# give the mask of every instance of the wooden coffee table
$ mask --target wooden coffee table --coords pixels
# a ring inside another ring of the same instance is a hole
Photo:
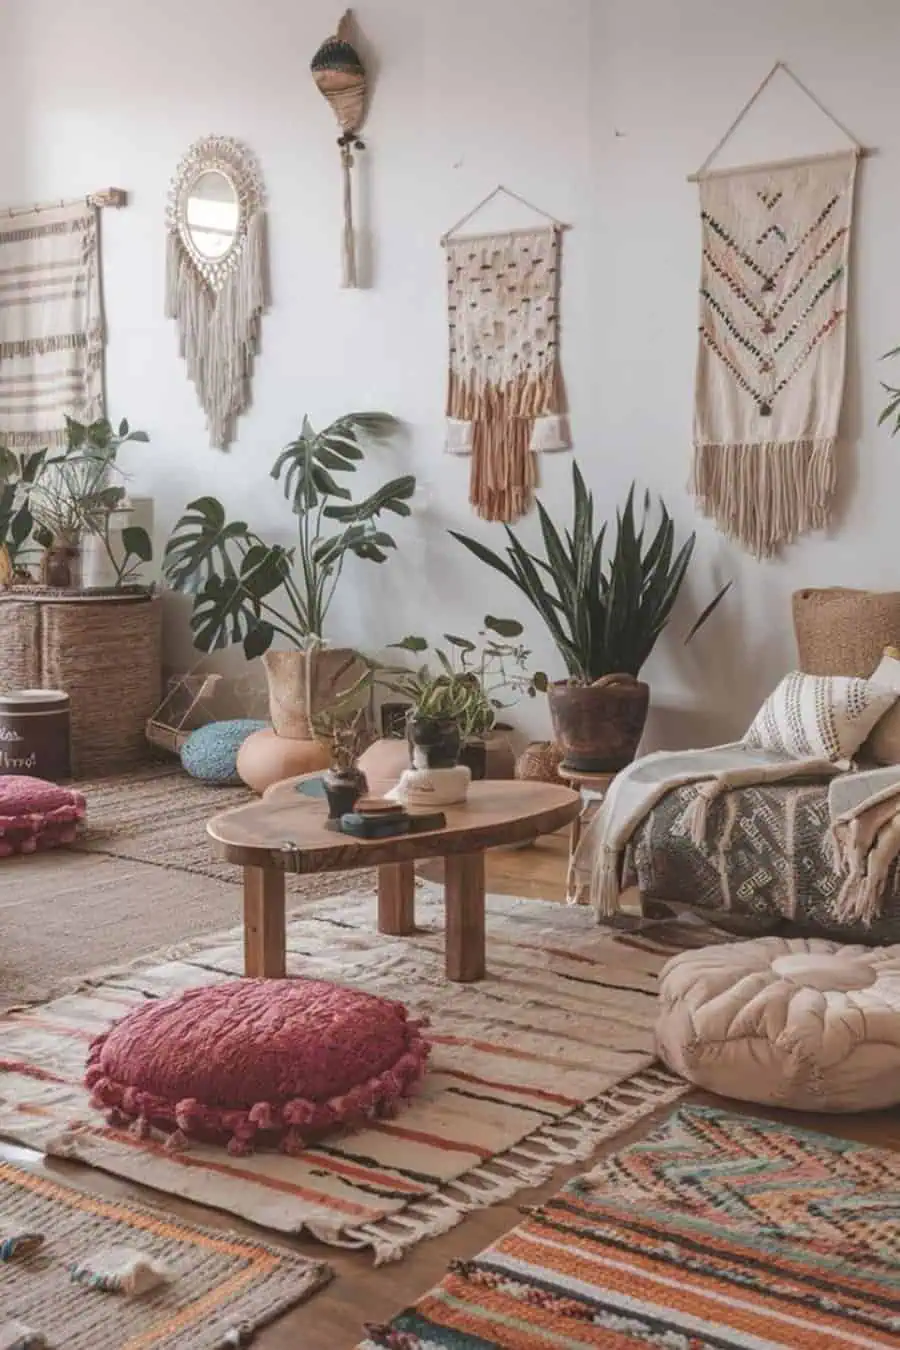
[[[222,813],[207,824],[218,854],[244,869],[245,975],[283,978],[286,970],[285,872],[308,874],[378,866],[378,931],[394,936],[414,933],[415,859],[437,857],[445,858],[446,970],[449,980],[471,983],[485,975],[485,850],[500,845],[527,842],[572,823],[580,810],[580,796],[566,787],[530,782],[473,782],[466,803],[444,809],[448,824],[442,830],[369,841],[334,833],[325,828],[327,810],[324,800],[300,794],[296,779],[272,786],[260,801]]]

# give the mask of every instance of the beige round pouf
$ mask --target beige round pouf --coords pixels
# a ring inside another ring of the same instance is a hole
[[[300,775],[326,769],[330,762],[330,753],[322,743],[312,740],[295,740],[277,735],[272,729],[267,728],[253,733],[244,740],[237,754],[236,766],[239,777],[251,789],[261,794],[274,783]]]
[[[768,937],[747,942],[719,945],[683,953],[669,961],[660,973],[660,1011],[656,1027],[657,1052],[665,1064],[694,1084],[726,1097],[807,1111],[850,1112],[887,1108],[900,1102],[900,946],[873,948],[843,945],[824,940]]]

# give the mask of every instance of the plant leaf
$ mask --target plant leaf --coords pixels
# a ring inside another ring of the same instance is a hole
[[[122,542],[127,557],[136,556],[141,562],[148,563],[152,560],[153,553],[152,542],[148,532],[141,526],[128,526],[122,530]]]

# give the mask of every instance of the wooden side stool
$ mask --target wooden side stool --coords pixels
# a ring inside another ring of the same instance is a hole
[[[557,771],[559,778],[580,794],[582,799],[582,809],[571,825],[566,888],[566,903],[576,904],[582,902],[582,888],[577,881],[575,869],[575,858],[584,827],[592,818],[603,801],[617,773],[585,773],[560,766]]]

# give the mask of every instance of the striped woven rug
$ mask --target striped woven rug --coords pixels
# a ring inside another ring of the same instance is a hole
[[[686,929],[679,943],[665,927],[631,935],[597,927],[592,911],[545,902],[492,897],[488,909],[488,979],[473,985],[450,984],[443,975],[443,908],[440,889],[425,886],[417,896],[418,934],[406,939],[376,933],[374,895],[342,896],[299,912],[288,924],[288,973],[331,980],[401,1001],[428,1020],[433,1051],[422,1089],[398,1117],[292,1157],[269,1151],[235,1159],[221,1149],[197,1145],[184,1153],[166,1150],[163,1141],[112,1128],[91,1108],[81,1082],[90,1039],[144,1000],[231,978],[242,972],[242,936],[239,929],[169,960],[139,966],[58,1000],[0,1018],[0,1135],[239,1216],[284,1233],[306,1230],[329,1244],[372,1248],[378,1261],[396,1258],[420,1239],[449,1230],[468,1212],[509,1198],[522,1188],[547,1180],[557,1165],[588,1157],[595,1145],[686,1090],[652,1063],[657,971],[678,946],[710,940],[706,929]]]
[[[572,1183],[474,1260],[454,1263],[446,1280],[388,1325],[370,1328],[360,1350],[544,1350],[554,1347],[592,1347],[613,1350],[897,1350],[900,1335],[900,1154],[714,1108],[682,1107],[646,1140],[631,1146]]]

